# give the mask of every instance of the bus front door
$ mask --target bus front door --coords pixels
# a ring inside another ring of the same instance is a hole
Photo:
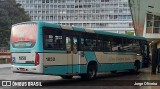
[[[79,61],[79,58],[78,55],[79,57],[78,53],[77,49],[78,49],[77,37],[75,36],[67,36],[66,39],[66,44],[67,58],[67,66],[68,64],[67,69],[68,73],[70,74],[79,72],[78,67],[79,69],[78,65]]]

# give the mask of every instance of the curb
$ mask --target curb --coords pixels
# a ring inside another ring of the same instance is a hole
[[[0,64],[0,68],[11,68],[11,64]]]

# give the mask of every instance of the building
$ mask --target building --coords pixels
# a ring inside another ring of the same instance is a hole
[[[25,10],[30,16],[33,22],[34,21],[50,21],[55,23],[59,23],[65,25],[77,26],[99,30],[103,30],[121,33],[130,32],[134,32],[134,30],[132,26],[132,20],[130,12],[130,9],[128,5],[128,0],[16,0],[17,3],[20,3]]]
[[[10,60],[11,54],[8,49],[9,48],[4,47],[0,47],[0,64],[10,63]]]
[[[133,0],[129,0],[129,5],[131,9],[132,16],[134,24],[134,27],[136,31],[135,30],[136,34],[137,35],[142,36],[147,38],[149,42],[159,41],[160,39],[160,12],[159,8],[160,0],[135,0],[137,1]]]

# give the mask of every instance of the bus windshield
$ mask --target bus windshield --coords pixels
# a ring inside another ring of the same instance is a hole
[[[34,46],[36,42],[37,36],[36,38],[37,34],[37,24],[20,24],[22,25],[17,25],[12,27],[11,37],[11,41],[13,48],[30,48],[34,47]]]

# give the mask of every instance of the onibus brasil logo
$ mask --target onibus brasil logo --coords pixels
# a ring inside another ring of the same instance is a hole
[[[36,82],[38,81],[34,82],[36,81],[32,82],[34,81],[2,81],[2,86],[6,87],[15,86],[42,86],[42,83],[40,82]]]

